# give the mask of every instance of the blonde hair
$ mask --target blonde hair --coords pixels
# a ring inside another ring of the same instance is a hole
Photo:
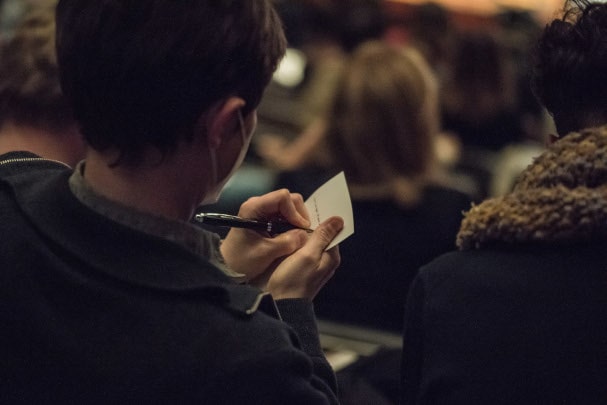
[[[361,45],[353,54],[345,69],[341,82],[338,86],[329,119],[327,142],[336,165],[345,171],[350,183],[365,186],[377,185],[383,194],[403,188],[402,179],[410,183],[426,176],[434,162],[434,136],[438,131],[439,120],[438,115],[437,82],[424,58],[413,48],[400,48],[377,41],[371,41]],[[394,185],[395,180],[399,180],[400,186]],[[412,186],[410,192],[414,193],[416,188]]]

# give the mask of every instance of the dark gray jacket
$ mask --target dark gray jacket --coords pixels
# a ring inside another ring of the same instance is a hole
[[[253,287],[237,284],[209,263],[178,245],[122,226],[88,209],[73,196],[68,187],[69,170],[57,163],[36,159],[35,155],[19,153],[0,156],[0,173],[0,326],[0,403],[104,403],[305,404],[336,403],[334,375],[321,351],[311,302],[303,300],[283,300],[275,302]],[[6,162],[14,157],[24,160]],[[264,312],[257,309],[264,306],[269,310]]]
[[[404,333],[403,400],[404,404],[509,404],[607,404],[607,158],[607,126],[569,134],[551,145],[521,173],[512,191],[506,195],[492,198],[472,207],[466,214],[457,237],[460,251],[444,255],[423,267],[412,285],[408,299]]]

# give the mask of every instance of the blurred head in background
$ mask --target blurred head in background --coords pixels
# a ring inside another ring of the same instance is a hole
[[[26,10],[12,37],[0,50],[0,151],[23,150],[33,152],[43,157],[59,160],[72,166],[84,156],[84,143],[80,135],[71,109],[60,88],[55,47],[55,19],[54,14],[56,0],[33,2]]]
[[[371,41],[361,45],[353,54],[345,69],[342,79],[338,87],[329,117],[327,141],[336,166],[344,169],[352,188],[353,197],[356,198],[357,186],[364,195],[364,187],[371,187],[383,194],[407,200],[416,200],[415,184],[422,183],[432,172],[434,160],[434,137],[438,131],[439,122],[437,100],[437,82],[431,70],[420,53],[411,48],[400,48],[377,41]],[[403,194],[402,185],[410,191]]]
[[[472,121],[488,119],[506,109],[514,108],[515,100],[515,93],[516,89],[512,70],[507,57],[506,50],[495,34],[487,30],[477,30],[461,32],[453,52],[453,61],[450,79],[445,87],[446,93],[444,97],[445,108]]]

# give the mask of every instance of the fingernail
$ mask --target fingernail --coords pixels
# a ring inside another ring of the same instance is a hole
[[[344,226],[344,220],[340,217],[332,217],[329,222],[330,226],[334,228],[337,231],[341,230]]]

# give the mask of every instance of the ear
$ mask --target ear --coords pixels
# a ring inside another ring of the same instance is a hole
[[[229,139],[234,131],[239,129],[239,123],[238,112],[246,103],[242,98],[236,97],[229,97],[219,102],[206,113],[204,118],[207,131],[207,146],[211,149],[217,149],[225,139]]]

